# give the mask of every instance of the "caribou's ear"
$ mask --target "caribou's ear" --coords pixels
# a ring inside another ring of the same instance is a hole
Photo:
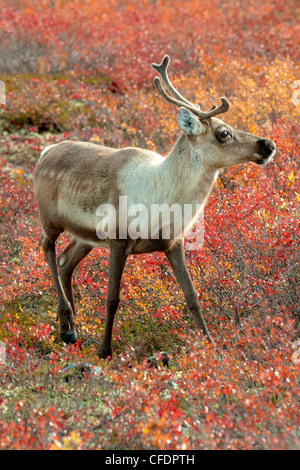
[[[182,106],[179,110],[178,117],[178,122],[181,129],[188,135],[197,135],[205,132],[206,128],[204,124],[190,111],[183,107]]]

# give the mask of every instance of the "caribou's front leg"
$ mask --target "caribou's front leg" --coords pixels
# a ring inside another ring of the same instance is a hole
[[[186,266],[184,250],[183,240],[179,240],[171,249],[166,251],[165,253],[168,259],[173,270],[175,276],[184,294],[187,305],[194,317],[198,328],[203,331],[209,341],[214,344],[212,339],[209,333],[200,309],[200,305],[198,299],[198,295],[194,287]]]
[[[127,256],[126,251],[127,245],[127,241],[114,240],[111,244],[111,249],[109,261],[109,268],[108,272],[109,276],[108,285],[107,303],[106,304],[107,310],[104,334],[100,345],[98,349],[97,354],[99,357],[104,359],[112,355],[112,348],[111,344],[113,323],[115,314],[118,308],[120,300],[120,288],[121,280]]]

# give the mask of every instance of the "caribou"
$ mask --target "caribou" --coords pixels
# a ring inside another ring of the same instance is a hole
[[[205,111],[182,96],[170,81],[168,74],[169,56],[165,55],[160,64],[151,64],[158,74],[154,79],[155,88],[164,100],[178,107],[178,123],[181,133],[173,148],[165,157],[147,149],[129,147],[117,149],[87,142],[67,141],[45,147],[36,166],[34,177],[35,191],[42,228],[42,246],[45,258],[51,270],[58,298],[57,310],[60,328],[60,338],[66,343],[75,343],[77,339],[75,324],[75,305],[72,286],[72,277],[75,267],[95,247],[109,248],[108,291],[106,301],[106,316],[103,336],[97,351],[98,357],[106,359],[112,356],[112,335],[114,319],[119,305],[122,273],[128,256],[143,253],[160,252],[164,253],[183,292],[186,303],[194,318],[197,327],[210,342],[213,342],[201,312],[198,296],[186,267],[184,244],[185,235],[203,209],[220,169],[250,161],[262,166],[274,156],[276,147],[272,140],[235,129],[216,117],[228,111],[230,104],[226,97],[221,97],[221,104]],[[189,217],[182,217],[179,228],[173,213],[167,220],[162,215],[153,223],[149,214],[151,206],[169,208],[175,205],[183,210],[187,204],[192,208]],[[56,258],[56,240],[65,230],[73,237],[65,250]],[[130,209],[137,206],[147,209],[140,212],[139,225],[143,225],[143,230],[130,231],[134,216]],[[122,202],[126,200],[126,207]]]

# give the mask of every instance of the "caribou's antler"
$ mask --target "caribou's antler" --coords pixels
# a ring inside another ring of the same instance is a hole
[[[165,55],[161,63],[159,64],[152,63],[151,65],[159,74],[163,83],[172,96],[177,99],[183,103],[190,105],[188,106],[192,106],[194,105],[184,98],[172,84],[169,79],[167,69],[170,63],[170,57],[167,55]]]
[[[160,77],[154,77],[154,84],[157,90],[160,94],[166,101],[179,107],[183,106],[191,111],[202,120],[209,118],[228,111],[230,104],[226,97],[222,97],[221,100],[222,103],[218,108],[215,104],[208,112],[201,111],[198,106],[191,103],[182,96],[171,83],[167,73],[167,69],[170,62],[170,56],[165,55],[161,63],[159,64],[151,64],[152,67],[159,73]],[[171,95],[171,96],[167,93],[163,86],[163,83]]]

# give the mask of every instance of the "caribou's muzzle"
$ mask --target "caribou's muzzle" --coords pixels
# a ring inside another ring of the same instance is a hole
[[[257,164],[261,165],[267,163],[274,155],[276,150],[276,146],[274,142],[270,139],[267,139],[263,138],[265,139],[260,139],[258,142],[258,148],[257,152],[253,155],[257,158],[253,161]]]

